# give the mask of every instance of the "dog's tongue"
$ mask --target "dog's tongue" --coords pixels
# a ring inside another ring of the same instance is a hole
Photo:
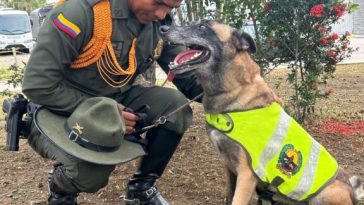
[[[174,60],[174,63],[178,63],[178,64],[186,62],[190,60],[196,55],[200,54],[202,52],[198,50],[189,49],[191,50],[184,51],[178,54]]]

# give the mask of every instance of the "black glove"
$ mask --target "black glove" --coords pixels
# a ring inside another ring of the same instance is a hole
[[[130,108],[125,108],[124,110],[128,112],[130,112],[138,116],[139,120],[137,121],[135,127],[134,125],[135,130],[132,134],[128,134],[123,137],[126,139],[126,140],[138,143],[142,145],[146,145],[146,143],[145,141],[140,135],[146,131],[147,130],[142,130],[143,127],[147,126],[147,121],[148,113],[150,109],[150,106],[146,104],[143,105],[135,110],[134,110]]]

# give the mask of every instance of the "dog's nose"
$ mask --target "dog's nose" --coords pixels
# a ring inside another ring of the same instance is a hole
[[[163,34],[168,32],[170,28],[169,26],[164,25],[159,28],[160,33],[162,33]]]

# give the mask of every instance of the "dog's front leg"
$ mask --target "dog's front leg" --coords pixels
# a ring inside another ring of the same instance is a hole
[[[233,198],[236,186],[236,183],[237,177],[227,166],[226,169],[227,178],[226,189],[226,205],[231,205],[232,203]]]
[[[236,187],[233,199],[233,201],[232,205],[248,205],[251,199],[255,189],[256,185],[257,182],[255,177],[251,170],[249,168],[247,163],[245,164],[240,164],[238,168],[238,174],[236,183]]]

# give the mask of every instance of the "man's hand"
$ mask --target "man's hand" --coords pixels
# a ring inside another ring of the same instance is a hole
[[[139,120],[138,116],[131,112],[129,112],[127,111],[125,106],[121,104],[118,104],[119,109],[121,112],[125,122],[126,130],[126,134],[130,134],[134,132],[135,130],[134,125],[135,127],[136,122]]]

